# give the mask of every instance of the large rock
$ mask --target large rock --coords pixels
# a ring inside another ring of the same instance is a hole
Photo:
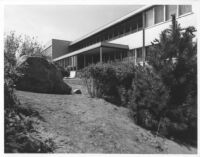
[[[23,74],[16,83],[16,89],[28,91],[43,93],[62,94],[71,94],[71,87],[64,83],[62,75],[60,71],[56,68],[54,64],[49,62],[43,58],[39,57],[33,57],[23,56],[18,59],[17,64],[17,69],[21,71],[22,71]]]

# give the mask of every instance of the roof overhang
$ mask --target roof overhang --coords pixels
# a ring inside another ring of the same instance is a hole
[[[90,46],[77,50],[73,52],[71,52],[68,54],[58,57],[54,59],[53,60],[53,61],[57,61],[65,58],[77,55],[82,53],[87,52],[94,49],[102,47],[111,48],[118,49],[122,49],[127,50],[129,49],[128,45],[117,44],[113,43],[101,42],[94,44]]]
[[[112,26],[125,20],[132,16],[133,16],[153,6],[154,5],[147,5],[145,6],[140,8],[120,18],[102,27],[101,27],[94,31],[74,41],[69,44],[72,45],[73,45],[89,37],[102,31]]]

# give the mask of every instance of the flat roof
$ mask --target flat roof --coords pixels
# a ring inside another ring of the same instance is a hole
[[[43,49],[41,50],[44,51],[45,50],[51,46],[52,46],[52,44],[53,40],[56,41],[57,41],[69,42],[69,43],[72,41],[63,40],[59,39],[52,39],[50,40],[45,44]]]
[[[133,11],[130,13],[112,22],[99,28],[88,34],[87,34],[84,36],[70,43],[70,45],[73,45],[89,37],[102,31],[112,26],[125,20],[132,16],[137,14],[153,6],[154,5],[147,5],[145,6]]]
[[[98,43],[97,43],[93,45],[91,45],[87,47],[77,50],[73,52],[71,52],[62,56],[58,57],[54,59],[53,60],[53,61],[57,61],[61,59],[76,55],[81,53],[86,52],[99,47],[106,47],[113,48],[124,49],[128,50],[129,49],[128,45],[117,44],[104,42],[100,42]]]

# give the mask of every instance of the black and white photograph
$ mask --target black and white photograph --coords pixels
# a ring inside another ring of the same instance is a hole
[[[121,1],[120,3],[95,1],[64,2],[54,1],[19,2],[3,0],[0,4],[2,9],[2,43],[2,87],[2,128],[2,150],[4,155],[31,154],[62,154],[66,155],[75,154],[83,155],[96,154],[102,155],[108,154],[155,155],[182,155],[189,154],[198,157],[198,98],[197,93],[198,87],[197,56],[198,46],[199,10],[200,3],[194,0],[188,1],[183,1],[139,2]]]

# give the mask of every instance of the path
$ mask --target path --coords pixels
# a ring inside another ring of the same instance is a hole
[[[101,99],[91,98],[87,95],[85,89],[80,85],[69,84],[74,88],[78,88],[83,91],[83,95],[66,95],[44,94],[33,93],[29,92],[17,91],[17,95],[23,105],[24,106],[29,107],[39,112],[40,116],[44,117],[44,121],[40,121],[38,125],[36,125],[37,129],[43,136],[50,137],[55,141],[56,145],[55,153],[139,153],[196,153],[196,149],[178,145],[176,143],[166,139],[160,138],[156,141],[154,136],[148,131],[134,124],[130,117],[127,109],[122,107],[118,107],[107,102]]]

